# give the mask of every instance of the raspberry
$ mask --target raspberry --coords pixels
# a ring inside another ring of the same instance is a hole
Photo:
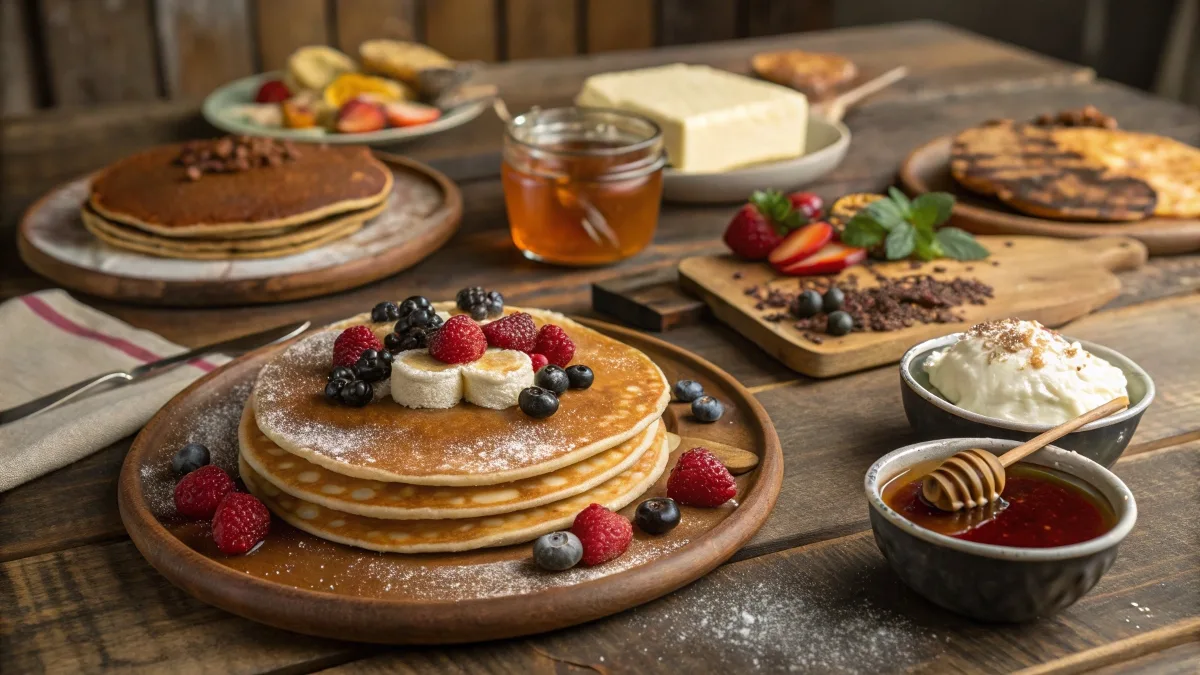
[[[489,346],[531,353],[537,340],[538,330],[532,318],[528,313],[519,312],[487,324],[482,327],[483,332],[486,337]]]
[[[548,364],[548,360],[544,354],[535,353],[530,355],[532,363],[532,368],[535,373]]]
[[[583,546],[582,563],[587,566],[594,566],[617,558],[627,550],[632,538],[632,525],[626,518],[605,508],[599,504],[592,503],[577,515],[570,531],[579,538]]]
[[[335,340],[333,352],[333,367],[352,367],[358,359],[362,352],[368,349],[383,351],[383,346],[370,327],[363,325],[358,325],[345,329]]]
[[[682,454],[670,474],[667,486],[668,496],[681,504],[705,507],[717,507],[736,496],[736,486],[733,476],[723,464],[706,448],[696,447]]]
[[[564,367],[569,364],[575,353],[575,345],[565,331],[557,325],[547,324],[542,327],[538,333],[534,352],[545,355],[549,362]]]
[[[467,315],[457,315],[450,318],[429,340],[429,353],[433,358],[446,363],[467,363],[480,359],[487,347],[487,340],[479,325]]]
[[[223,498],[234,490],[234,482],[225,471],[214,465],[205,465],[185,475],[175,487],[174,496],[177,512],[187,517],[201,519],[211,518]]]
[[[212,522],[212,536],[219,550],[226,555],[239,555],[248,552],[266,538],[270,524],[270,513],[264,505],[252,495],[234,492],[227,495],[221,502],[217,509]]]

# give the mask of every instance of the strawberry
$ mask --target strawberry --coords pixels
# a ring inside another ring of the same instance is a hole
[[[280,103],[289,99],[292,95],[286,84],[280,80],[269,80],[261,85],[255,97],[255,102],[260,103]]]
[[[441,116],[441,111],[436,107],[417,103],[403,102],[397,102],[384,105],[385,116],[389,124],[394,127],[404,127],[417,126],[434,121]]]
[[[536,344],[538,334],[538,330],[531,316],[524,312],[518,312],[484,325],[482,329],[489,346],[505,349],[511,349],[528,353],[532,353]]]
[[[219,467],[210,464],[202,467],[184,476],[175,487],[174,498],[177,512],[186,517],[201,519],[211,518],[222,500],[234,490],[234,483],[227,473]]]
[[[725,466],[707,448],[697,447],[683,453],[670,474],[667,485],[668,496],[681,504],[704,507],[714,507],[719,506],[736,496],[736,486],[733,476]]]
[[[592,503],[577,515],[570,531],[578,537],[583,547],[583,555],[581,561],[585,566],[594,566],[617,558],[627,550],[632,538],[632,525],[628,519],[596,503]]]
[[[533,353],[542,354],[547,358],[548,362],[565,368],[573,358],[575,351],[574,343],[563,329],[557,325],[546,324],[539,331]]]
[[[832,274],[862,262],[866,257],[866,249],[850,247],[839,242],[830,242],[814,254],[785,266],[777,267],[778,271],[783,274],[797,276]]]
[[[530,355],[532,364],[532,368],[535,374],[536,373],[548,364],[548,360],[546,356],[542,354],[535,353]]]
[[[823,201],[820,196],[810,192],[796,192],[788,195],[788,199],[794,209],[801,212],[810,222],[820,219],[822,215]]]
[[[269,530],[270,522],[270,514],[266,507],[254,496],[243,493],[230,492],[220,503],[216,510],[212,523],[212,536],[219,550],[226,555],[240,555],[248,552],[264,540]]]
[[[429,340],[429,354],[434,358],[445,363],[468,363],[479,359],[487,349],[487,340],[481,328],[469,315],[453,315]]]
[[[362,133],[375,131],[386,128],[387,124],[382,108],[378,104],[360,99],[352,99],[344,104],[338,111],[336,118],[335,127],[338,132],[345,133]]]
[[[751,197],[749,202],[740,209],[727,227],[724,236],[725,243],[735,254],[748,260],[764,260],[787,234],[805,223],[803,215],[792,208],[790,202],[778,191],[756,191]]]
[[[364,325],[357,325],[346,329],[335,339],[333,350],[333,367],[352,367],[363,352],[369,349],[379,351],[383,350],[383,346],[370,328]]]
[[[784,267],[808,257],[822,248],[832,240],[833,229],[828,223],[818,222],[806,225],[790,233],[768,256],[768,261],[777,269]]]

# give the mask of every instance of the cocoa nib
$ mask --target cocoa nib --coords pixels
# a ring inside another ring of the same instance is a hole
[[[176,160],[176,164],[184,166],[186,180],[195,181],[210,173],[231,173],[242,172],[259,167],[275,167],[299,157],[299,151],[291,141],[279,141],[268,138],[244,136],[226,136],[217,139],[194,141],[184,144]]]

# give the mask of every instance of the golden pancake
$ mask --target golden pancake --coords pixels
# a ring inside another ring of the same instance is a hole
[[[592,488],[627,469],[650,448],[659,445],[666,437],[665,426],[660,422],[646,428],[642,433],[587,460],[550,473],[509,483],[478,487],[444,487],[389,483],[348,477],[330,471],[283,450],[258,431],[254,421],[252,404],[247,403],[238,429],[241,456],[257,474],[285,493],[329,509],[382,519],[436,519],[480,517],[530,508],[569,497]]]
[[[336,240],[358,231],[366,222],[383,211],[387,203],[356,212],[334,216],[278,234],[260,237],[223,239],[217,238],[171,239],[157,236],[120,223],[109,221],[93,211],[86,204],[81,210],[81,217],[86,229],[111,245],[163,257],[195,259],[237,259],[278,257],[298,253]]]
[[[769,81],[794,88],[813,98],[821,98],[829,94],[835,89],[853,80],[858,74],[857,68],[853,62],[837,54],[808,52],[800,50],[786,50],[754,54],[751,62],[752,68],[757,75]]]
[[[295,527],[323,539],[377,551],[405,553],[449,552],[508,545],[528,541],[544,534],[569,527],[578,513],[594,502],[616,511],[632,502],[654,485],[665,470],[670,454],[665,438],[627,470],[591,489],[572,497],[545,505],[504,514],[477,518],[429,520],[397,520],[373,518],[335,511],[283,493],[256,473],[242,457],[239,461],[241,477],[248,490],[257,497],[276,515]]]
[[[260,431],[285,450],[339,474],[378,481],[447,486],[492,485],[545,474],[579,462],[630,439],[660,418],[670,399],[669,384],[659,368],[642,352],[556,313],[535,309],[508,308],[505,312],[527,311],[539,326],[550,322],[563,328],[577,346],[573,363],[589,365],[595,373],[595,382],[589,389],[567,391],[556,414],[546,419],[533,419],[516,407],[496,411],[463,403],[448,409],[407,409],[383,394],[388,382],[377,384],[377,400],[363,408],[350,408],[327,401],[322,394],[332,362],[332,346],[339,332],[350,325],[371,325],[382,333],[391,329],[387,324],[372,325],[366,313],[301,339],[278,355],[260,371],[253,394],[256,421]],[[434,308],[450,312],[453,303],[438,303]]]

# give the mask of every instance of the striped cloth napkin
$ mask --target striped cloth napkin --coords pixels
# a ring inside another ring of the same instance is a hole
[[[0,306],[0,410],[10,408],[101,373],[132,368],[186,350],[152,333],[140,330],[78,302],[61,290],[47,290],[11,299]],[[221,355],[211,355],[160,373],[145,380],[92,395],[54,409],[0,426],[0,493],[83,458],[137,432],[168,401],[191,382],[230,359]]]

